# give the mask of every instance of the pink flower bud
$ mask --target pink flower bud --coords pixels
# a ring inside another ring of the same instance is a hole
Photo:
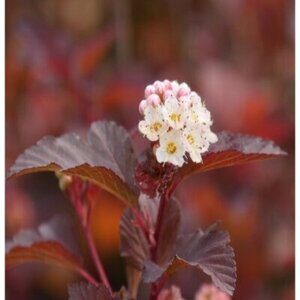
[[[177,95],[179,97],[188,95],[191,91],[190,87],[185,83],[181,83],[183,84],[180,84],[179,89]]]
[[[150,95],[147,99],[147,101],[148,105],[152,105],[155,106],[159,105],[161,101],[160,97],[156,94],[154,94]]]
[[[153,85],[154,85],[155,89],[155,92],[158,94],[162,94],[164,91],[164,84],[160,81],[155,81]]]
[[[144,114],[144,112],[146,108],[148,105],[147,101],[146,100],[142,100],[139,105],[139,112],[142,114]]]
[[[172,88],[172,83],[168,80],[164,80],[163,82],[165,90],[171,90]]]
[[[150,95],[155,93],[155,87],[152,85],[148,85],[145,89],[145,98],[148,98]]]
[[[171,83],[173,92],[176,94],[177,94],[179,87],[179,85],[177,81],[172,81]]]

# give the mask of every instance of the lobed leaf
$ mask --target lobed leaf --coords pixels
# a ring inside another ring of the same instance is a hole
[[[207,171],[220,168],[256,161],[270,159],[285,155],[287,154],[271,141],[262,139],[258,137],[240,134],[236,134],[223,131],[218,134],[218,142],[211,145],[208,152],[203,155],[203,162],[198,164],[190,162],[178,170],[178,174],[180,178],[184,178],[194,173]]]
[[[68,250],[64,246],[58,242],[52,241],[45,241],[43,242],[36,242],[31,245],[26,247],[22,246],[17,246],[10,250],[6,255],[6,267],[9,268],[17,266],[26,263],[34,262],[53,263],[67,268],[73,270],[80,270],[81,266],[79,259]]]
[[[89,283],[84,282],[80,282],[78,283],[74,283],[70,285],[69,285],[68,289],[69,293],[69,300],[111,300],[113,299],[108,289],[103,285],[102,284],[98,286],[98,287]]]
[[[140,228],[133,224],[134,218],[132,211],[129,208],[123,215],[120,224],[121,256],[126,257],[129,263],[131,263],[137,269],[142,270],[144,263],[150,258],[150,246],[144,232]],[[169,261],[174,254],[180,223],[180,207],[179,202],[175,199],[170,199],[167,204],[164,215],[160,235],[157,243],[157,260],[159,264],[162,264]],[[154,233],[159,204],[159,198],[151,198],[143,194],[139,198],[140,208],[145,217],[148,221],[147,226],[149,231]]]
[[[165,272],[170,275],[177,271],[178,269],[189,266],[197,267],[207,274],[212,278],[213,283],[223,291],[231,295],[232,295],[235,287],[236,277],[236,265],[234,259],[234,254],[233,250],[229,244],[230,240],[228,233],[217,228],[217,224],[215,224],[205,231],[198,230],[191,234],[181,237],[177,247],[176,254],[169,262],[170,263],[160,266],[151,261],[147,261],[144,265],[143,280],[148,283],[158,280]]]
[[[6,268],[11,268],[25,263],[34,262],[53,263],[60,266],[66,267],[66,268],[80,272],[82,267],[80,258],[74,253],[78,252],[74,248],[74,242],[68,229],[70,228],[65,218],[59,217],[57,216],[48,222],[39,226],[37,230],[22,230],[14,236],[12,240],[6,243]]]
[[[142,271],[143,264],[150,256],[150,250],[148,242],[142,230],[138,227],[133,224],[134,217],[132,211],[128,208],[124,213],[121,219],[120,224],[120,255],[126,258],[128,263],[135,267],[135,268]]]
[[[25,174],[44,171],[59,171],[68,175],[78,176],[95,184],[106,190],[125,202],[126,204],[131,206],[137,204],[137,198],[135,193],[134,178],[133,174],[136,165],[136,161],[129,136],[125,129],[112,122],[104,122],[100,121],[92,124],[86,139],[83,138],[74,133],[66,134],[57,138],[49,136],[43,138],[35,145],[29,148],[22,154],[17,159],[13,166],[10,168],[8,176],[9,178]]]

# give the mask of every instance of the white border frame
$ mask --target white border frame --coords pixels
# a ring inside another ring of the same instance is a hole
[[[2,240],[0,244],[1,246],[1,258],[0,285],[0,299],[5,299],[5,0],[2,0],[0,8],[0,20],[1,34],[0,32],[1,40],[0,52],[2,71],[0,77],[1,86],[0,91],[1,95],[0,98],[3,99],[0,103],[3,104],[0,110],[0,155],[1,159],[0,174],[0,181],[1,179],[0,189],[2,197],[0,200],[1,221],[0,228],[0,232]]]
[[[298,202],[299,200],[299,187],[300,181],[297,175],[299,172],[299,163],[298,156],[300,147],[299,146],[299,141],[297,138],[297,132],[299,132],[300,126],[299,118],[297,120],[297,113],[299,106],[299,98],[298,96],[300,84],[299,77],[295,75],[295,130],[296,134],[295,151],[295,155],[296,157],[295,162],[296,166],[295,191],[295,228],[296,232],[295,237],[296,238],[295,243],[295,253],[296,257],[295,264],[295,299],[300,299],[300,282],[299,273],[300,263],[296,255],[299,254],[300,248],[300,241],[299,237],[300,225],[299,221],[300,213],[300,207]],[[300,9],[299,2],[295,1],[295,56],[296,54],[295,61],[295,74],[300,68],[300,61],[297,55],[297,51],[299,54],[300,48],[300,19],[299,21],[300,13]]]

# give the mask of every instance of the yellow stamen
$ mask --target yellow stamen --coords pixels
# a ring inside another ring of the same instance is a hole
[[[162,124],[158,122],[155,122],[155,123],[151,125],[151,131],[153,131],[158,132],[159,130],[162,126]]]
[[[192,135],[188,135],[187,138],[188,141],[191,145],[194,144],[195,141]]]
[[[172,143],[168,143],[167,148],[167,153],[170,154],[174,154],[176,152],[177,148],[175,144],[176,143],[170,142]]]
[[[196,122],[198,121],[198,115],[194,112],[192,112],[192,120]]]
[[[170,119],[174,122],[180,122],[181,116],[180,114],[176,114],[174,113],[170,115]]]

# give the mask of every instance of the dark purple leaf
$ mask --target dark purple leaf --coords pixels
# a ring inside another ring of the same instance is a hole
[[[137,269],[141,270],[145,261],[149,259],[150,255],[150,245],[147,239],[144,232],[140,228],[133,224],[134,218],[132,211],[127,210],[122,217],[120,225],[121,247],[121,256],[126,257]],[[169,261],[173,257],[180,224],[180,207],[178,201],[175,199],[170,199],[166,207],[164,215],[160,234],[157,247],[157,260],[159,264],[163,264]],[[142,194],[139,199],[140,209],[147,223],[147,228],[149,232],[149,235],[154,234],[159,204],[159,199],[155,198],[151,198]]]
[[[228,132],[220,132],[218,135],[218,142],[211,145],[208,152],[203,157],[203,163],[197,164],[190,162],[179,169],[178,173],[180,178],[184,178],[194,173],[207,171],[220,168],[236,165],[244,163],[275,158],[285,155],[287,154],[271,141],[263,139],[258,137],[240,134],[236,134]]]
[[[113,299],[109,292],[107,288],[103,285],[102,284],[97,287],[96,286],[89,283],[84,282],[80,282],[78,283],[74,283],[70,285],[69,286],[68,291],[69,289],[69,300],[111,300]]]
[[[54,263],[59,265],[76,271],[81,274],[82,267],[81,260],[78,255],[74,240],[72,238],[72,233],[69,224],[65,218],[57,216],[48,222],[39,226],[37,230],[23,230],[14,236],[12,240],[6,243],[6,267],[9,268],[25,263],[32,262],[37,262]]]
[[[133,224],[134,219],[132,211],[128,208],[123,215],[120,222],[120,254],[127,259],[128,263],[134,266],[136,269],[141,270],[145,260],[149,259],[150,255],[150,250],[148,242],[142,230],[138,227]]]
[[[144,267],[143,271],[142,278],[145,283],[150,283],[154,282],[160,278],[167,269],[168,266],[164,267],[162,267],[155,263],[150,260],[148,260],[144,262]]]
[[[178,244],[176,255],[169,263],[163,266],[160,266],[148,260],[144,265],[143,280],[148,283],[153,282],[160,278],[165,272],[170,275],[172,274],[182,267],[193,266],[201,269],[212,278],[213,283],[223,291],[231,295],[232,295],[235,287],[236,277],[236,265],[234,259],[234,254],[233,250],[229,244],[230,240],[228,233],[217,228],[217,223],[205,231],[198,230],[191,234],[182,236]]]
[[[158,197],[149,197],[148,195],[144,194],[140,194],[139,199],[139,207],[141,212],[148,221],[148,225],[149,229],[150,230],[154,231],[157,217],[160,200]]]
[[[134,205],[138,202],[135,192],[133,173],[136,165],[136,161],[129,136],[125,129],[112,122],[95,122],[91,126],[86,139],[83,138],[73,133],[64,135],[57,138],[49,136],[42,139],[34,146],[28,149],[18,157],[14,165],[10,168],[8,176],[13,177],[34,172],[47,171],[59,171],[65,174],[70,175],[78,176],[99,186],[111,193],[122,200],[128,205]]]

